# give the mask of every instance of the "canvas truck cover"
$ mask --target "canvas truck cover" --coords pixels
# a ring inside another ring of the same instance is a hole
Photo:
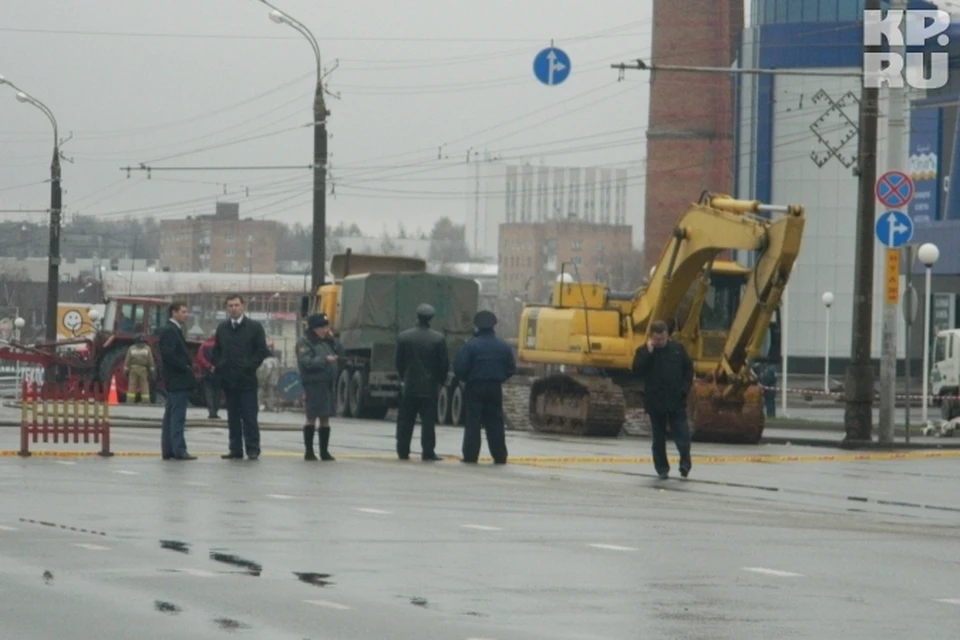
[[[432,305],[436,312],[430,327],[446,334],[448,342],[461,344],[473,334],[473,319],[478,307],[479,285],[472,279],[455,276],[426,273],[372,273],[346,277],[342,282],[340,306],[340,340],[345,349],[372,348],[373,344],[394,343],[399,333],[416,325],[416,308],[423,303]]]

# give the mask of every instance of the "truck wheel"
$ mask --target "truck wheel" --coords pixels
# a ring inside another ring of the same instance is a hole
[[[451,425],[451,399],[452,393],[450,387],[445,385],[440,388],[437,400],[437,420],[438,424]]]
[[[940,396],[940,403],[941,415],[944,421],[949,421],[958,416],[960,416],[960,404],[957,399]]]
[[[458,426],[464,425],[465,419],[463,389],[462,385],[457,385],[453,390],[451,401],[451,424]]]
[[[356,418],[362,418],[368,404],[367,391],[367,377],[365,372],[359,369],[354,371],[350,379],[348,398],[351,415]]]
[[[349,394],[351,374],[351,370],[347,369],[343,369],[339,373],[335,389],[335,407],[337,415],[341,417],[351,417],[349,398]]]

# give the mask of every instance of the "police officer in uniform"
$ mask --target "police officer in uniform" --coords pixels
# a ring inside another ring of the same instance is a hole
[[[481,427],[486,428],[487,444],[495,464],[506,464],[508,453],[505,440],[502,400],[502,384],[516,373],[516,363],[512,348],[493,332],[498,318],[491,312],[486,310],[476,313],[474,321],[477,330],[473,338],[466,342],[455,358],[454,371],[456,379],[465,382],[465,428],[462,450],[464,463],[477,463],[481,445]]]
[[[416,310],[418,326],[399,333],[396,354],[396,369],[402,381],[402,394],[398,410],[396,434],[398,458],[402,460],[409,460],[410,446],[417,415],[421,418],[421,457],[423,461],[437,461],[443,459],[435,454],[438,391],[441,385],[445,383],[449,367],[448,352],[444,334],[430,328],[429,324],[436,311],[430,304],[420,304]]]

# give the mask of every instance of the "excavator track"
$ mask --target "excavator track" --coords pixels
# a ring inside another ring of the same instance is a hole
[[[559,374],[536,379],[533,383],[530,392],[529,419],[532,430],[540,432],[591,437],[618,437],[626,420],[626,403],[621,388],[607,378],[588,376],[575,376]]]
[[[758,384],[751,384],[737,394],[733,394],[736,400],[724,400],[724,392],[728,385],[705,380],[697,379],[688,398],[688,420],[693,440],[707,442],[756,444],[760,442],[764,428],[764,410],[762,392]]]

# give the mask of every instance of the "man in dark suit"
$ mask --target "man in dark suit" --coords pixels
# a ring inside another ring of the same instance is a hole
[[[409,460],[410,446],[418,412],[421,419],[421,460],[426,461],[438,461],[442,459],[435,454],[438,394],[440,386],[446,382],[449,365],[448,353],[444,335],[430,328],[430,322],[436,312],[430,304],[420,304],[416,310],[418,326],[399,333],[395,362],[397,371],[402,382],[402,394],[398,409],[396,433],[398,458],[402,460]]]
[[[184,329],[188,314],[187,305],[182,302],[173,302],[169,308],[168,314],[169,318],[159,337],[159,348],[166,393],[166,400],[162,427],[161,446],[163,460],[195,460],[196,456],[188,455],[184,431],[188,397],[195,383],[191,360],[184,334]]]
[[[259,404],[257,370],[270,353],[266,343],[265,331],[261,324],[245,316],[243,299],[238,295],[230,295],[226,301],[228,319],[220,324],[216,330],[213,351],[214,370],[225,395],[229,430],[229,453],[223,455],[222,459],[242,459],[245,447],[247,456],[250,460],[257,460],[260,454],[260,436],[258,424]]]

